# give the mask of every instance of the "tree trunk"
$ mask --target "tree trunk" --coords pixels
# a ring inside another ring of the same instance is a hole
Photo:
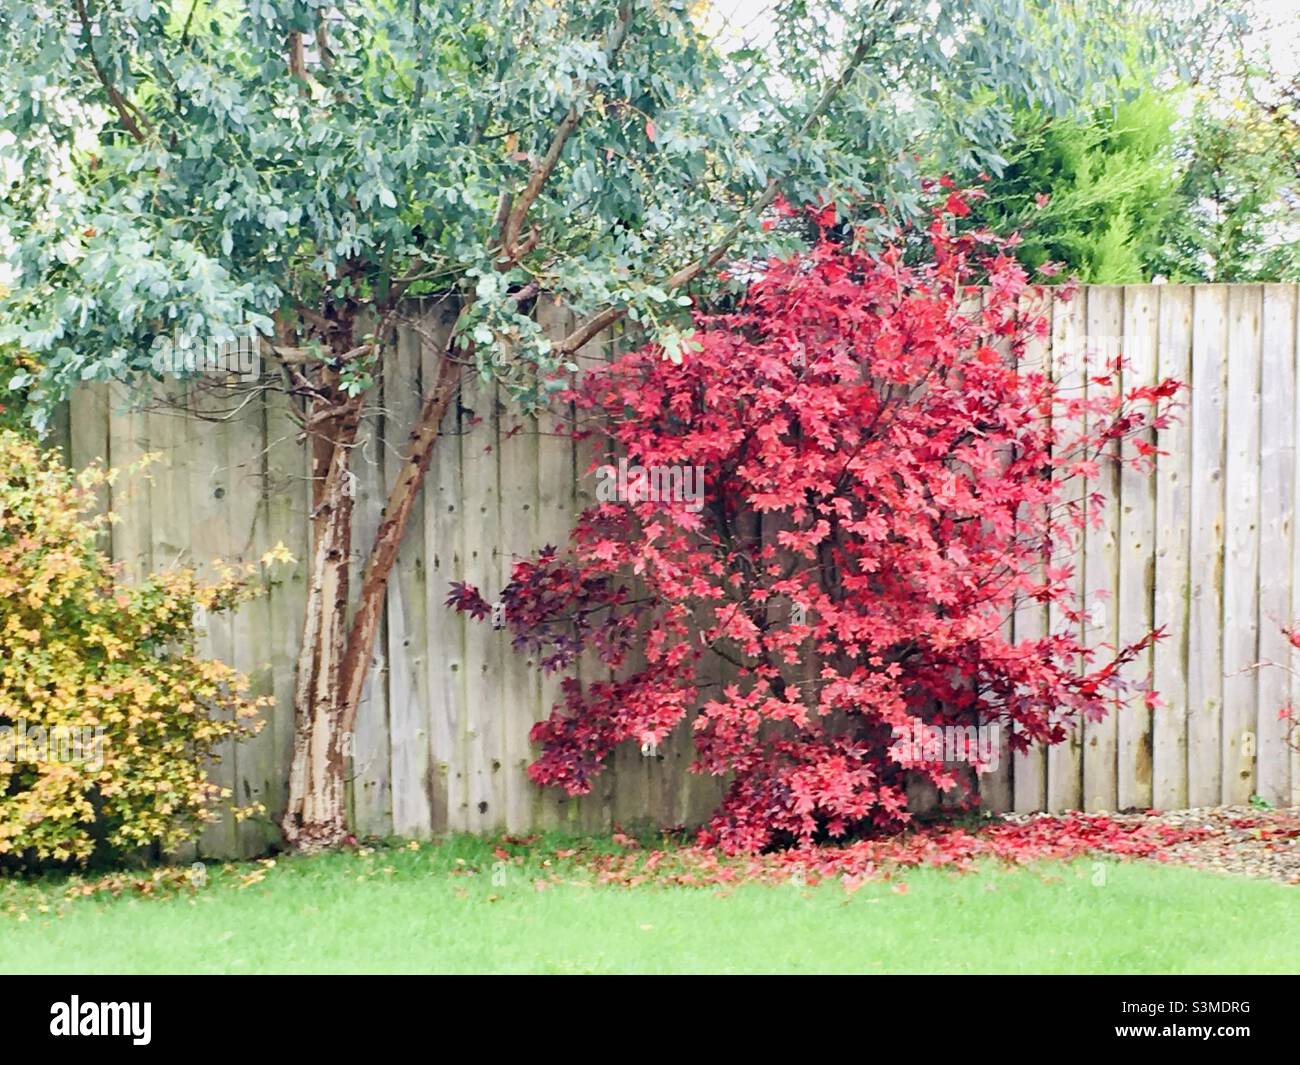
[[[349,560],[352,549],[353,480],[349,462],[360,422],[360,403],[344,400],[336,410],[309,410],[309,424],[323,427],[312,435],[313,502],[309,592],[295,684],[295,735],[288,802],[281,826],[287,845],[304,850],[336,846],[348,837],[345,778],[358,709],[372,657],[388,583],[409,518],[424,481],[443,418],[459,387],[460,365],[444,353],[437,378],[424,397],[416,425],[412,428],[401,470],[393,486],[364,568],[356,609],[349,628]]]
[[[342,727],[343,711],[340,695],[348,605],[354,479],[349,466],[359,424],[359,411],[346,406],[309,435],[312,449],[312,507],[308,595],[294,688],[295,725],[288,802],[281,824],[287,845],[300,849],[335,846],[346,837],[345,766],[350,749]],[[308,417],[321,418],[329,411],[312,403]]]

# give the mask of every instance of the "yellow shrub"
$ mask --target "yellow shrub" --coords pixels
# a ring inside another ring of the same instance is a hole
[[[222,612],[257,594],[247,575],[256,567],[222,569],[216,582],[201,582],[191,570],[172,570],[130,587],[95,544],[105,517],[92,515],[94,484],[114,475],[93,468],[76,478],[57,457],[7,429],[0,432],[0,858],[88,859],[98,840],[117,850],[155,843],[170,849],[186,839],[227,791],[208,782],[206,770],[222,740],[249,736],[260,728],[259,711],[272,700],[251,695],[247,677],[220,662],[196,655],[195,612]]]

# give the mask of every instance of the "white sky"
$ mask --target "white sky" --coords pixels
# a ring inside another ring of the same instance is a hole
[[[1250,5],[1253,11],[1253,19],[1262,25],[1248,40],[1252,46],[1271,49],[1274,66],[1285,79],[1293,78],[1300,70],[1300,0],[1255,0]],[[768,14],[772,0],[711,0],[704,18],[709,31],[718,33],[728,46],[737,47],[747,40],[763,40],[771,23]]]
[[[1252,6],[1269,26],[1252,36],[1251,43],[1261,47],[1271,47],[1274,65],[1285,78],[1293,78],[1300,70],[1300,0],[1257,0]]]

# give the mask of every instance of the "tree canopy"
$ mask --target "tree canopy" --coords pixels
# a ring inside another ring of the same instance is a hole
[[[523,399],[537,399],[535,365],[550,369],[570,357],[543,340],[519,293],[554,290],[580,313],[628,313],[670,337],[681,283],[709,275],[725,249],[767,254],[789,235],[764,231],[761,214],[778,191],[794,202],[853,197],[872,217],[916,210],[918,158],[998,169],[1015,106],[1071,111],[1122,69],[1115,8],[1038,2],[885,0],[775,4],[755,34],[705,34],[698,11],[678,0],[648,2],[215,0],[78,0],[70,4],[0,2],[0,68],[6,88],[0,113],[0,242],[5,265],[0,344],[23,355],[8,384],[27,393],[38,418],[76,380],[149,373],[149,343],[160,334],[224,335],[246,322],[269,336],[278,315],[307,322],[310,346],[364,310],[382,320],[402,294],[455,290],[473,298],[458,328],[485,373],[498,375]],[[346,390],[366,389],[373,361],[360,357],[341,363]]]

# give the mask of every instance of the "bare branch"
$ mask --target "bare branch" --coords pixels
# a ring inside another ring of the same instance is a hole
[[[123,96],[121,92],[112,84],[94,51],[89,17],[84,0],[76,0],[76,6],[81,27],[81,38],[94,71],[115,110],[122,125],[137,143],[144,143],[146,132],[150,127],[142,111]]]
[[[493,224],[493,231],[497,233],[499,241],[504,245],[504,235],[506,225],[510,216],[511,207],[513,203],[513,197],[506,189],[499,194],[498,206]]]
[[[333,66],[333,55],[329,42],[328,25],[323,8],[318,13],[318,19],[315,34],[315,38],[321,61],[322,67],[327,71]]]
[[[501,232],[501,245],[507,269],[532,248],[520,249],[515,247],[523,228],[528,210],[541,193],[554,170],[569,138],[577,126],[581,116],[579,105],[575,102],[561,121],[543,158],[534,168],[524,189],[514,200]],[[632,3],[624,1],[619,8],[618,21],[607,48],[607,56],[612,59],[627,39],[633,14]]]
[[[191,6],[183,27],[181,37],[181,42],[183,45],[188,43],[190,36],[191,26],[200,0],[192,0]]]
[[[289,71],[292,76],[302,80],[307,78],[303,33],[295,31],[290,33],[287,41]]]
[[[280,362],[288,366],[297,366],[311,364],[343,364],[370,353],[374,348],[375,344],[365,343],[338,355],[300,347],[271,345],[271,350]]]

